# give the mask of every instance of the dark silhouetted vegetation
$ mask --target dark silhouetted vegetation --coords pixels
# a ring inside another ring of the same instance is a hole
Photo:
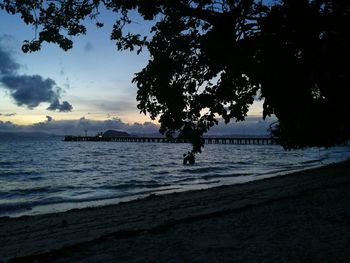
[[[23,42],[23,52],[30,52],[39,50],[43,42],[57,43],[64,51],[74,47],[71,37],[87,33],[84,22],[87,18],[96,21],[97,28],[104,26],[99,17],[100,10],[112,10],[117,16],[111,35],[118,49],[140,52],[145,48],[150,52],[149,64],[134,76],[133,81],[138,89],[137,99],[139,111],[149,114],[152,119],[159,117],[162,133],[171,136],[177,131],[178,136],[190,139],[194,146],[194,152],[199,152],[202,147],[200,137],[222,117],[226,123],[232,120],[243,121],[251,104],[257,99],[264,99],[263,118],[275,114],[279,121],[272,129],[272,134],[278,137],[281,144],[287,149],[314,146],[332,146],[350,138],[349,106],[350,84],[350,0],[292,0],[270,1],[238,0],[177,0],[125,0],[43,1],[35,0],[19,1],[1,0],[1,8],[10,14],[20,14],[24,22],[35,26],[39,32],[36,39]],[[134,17],[132,11],[136,11],[143,19],[153,23],[149,34],[143,36],[127,30]]]

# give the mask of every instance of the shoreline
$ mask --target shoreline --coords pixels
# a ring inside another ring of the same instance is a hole
[[[322,215],[333,211],[332,207],[343,209],[342,214],[336,213],[331,215],[336,222],[349,220],[343,227],[350,230],[350,195],[346,189],[350,184],[350,160],[343,162],[250,182],[242,184],[228,185],[213,188],[160,195],[152,195],[147,198],[111,205],[70,210],[66,212],[14,218],[6,217],[0,217],[0,233],[7,233],[0,236],[0,262],[9,260],[26,262],[34,260],[56,262],[64,262],[65,258],[73,258],[78,262],[100,260],[108,261],[108,257],[116,251],[123,252],[130,255],[126,260],[135,261],[131,254],[132,249],[122,248],[125,243],[139,241],[141,245],[135,250],[148,247],[152,244],[159,248],[164,241],[175,240],[179,243],[187,243],[186,239],[180,236],[200,227],[207,230],[213,228],[217,221],[228,222],[239,219],[242,215],[247,214],[247,218],[252,221],[252,225],[247,227],[246,232],[242,226],[233,233],[241,231],[238,240],[246,240],[250,242],[252,247],[260,247],[255,238],[251,238],[250,227],[257,228],[254,235],[261,236],[259,228],[267,227],[267,231],[273,233],[275,228],[292,227],[296,229],[304,228],[304,223],[289,219],[297,214],[269,213],[265,211],[272,211],[278,207],[282,209],[297,207],[304,213],[313,210],[317,211],[325,206],[323,213],[319,210],[320,219],[309,216],[304,219],[311,222],[314,227],[319,225]],[[181,253],[196,253],[185,248],[171,249],[172,246],[167,245],[163,250],[157,249],[161,261],[174,260],[175,255]],[[203,246],[207,249],[217,249],[217,243],[213,243],[213,237],[222,236],[231,229],[212,230],[211,236],[206,238]],[[280,216],[280,224],[267,226],[260,224],[271,216],[271,221]],[[221,249],[230,245],[235,239],[235,234],[225,241],[220,241]],[[350,258],[350,250],[339,253],[339,247],[334,250],[338,256]],[[350,245],[350,233],[348,238],[342,236],[342,245]],[[218,251],[224,256],[223,260],[228,259],[234,250],[225,253]],[[175,234],[171,232],[179,228],[186,228],[189,230]],[[165,249],[170,249],[169,258],[162,254]],[[149,249],[140,254],[140,258],[147,256]],[[115,249],[100,250],[101,245]],[[287,220],[289,224],[283,227],[283,220]],[[326,252],[330,254],[333,250],[331,246]],[[160,233],[160,237],[153,237],[154,233]],[[318,257],[323,254],[316,248]],[[203,251],[196,251],[200,257]],[[339,194],[345,196],[340,201]],[[312,206],[313,202],[321,206]],[[335,230],[336,235],[342,234]],[[123,262],[123,257],[117,259]],[[220,226],[227,225],[221,222]],[[339,227],[337,222],[334,228]],[[118,243],[118,249],[114,248]],[[301,257],[297,253],[296,258]],[[287,245],[280,240],[281,244]],[[289,243],[295,242],[291,239]],[[239,251],[238,256],[243,253]]]
[[[234,178],[236,181],[228,181],[224,180],[221,182],[212,182],[209,184],[202,182],[198,184],[184,186],[180,187],[179,185],[173,185],[168,190],[167,188],[137,193],[132,194],[119,197],[112,197],[105,199],[100,199],[88,201],[66,202],[44,204],[40,204],[30,208],[24,208],[23,210],[15,211],[10,210],[1,214],[0,219],[8,217],[11,218],[17,218],[25,216],[37,216],[60,213],[64,213],[73,210],[77,210],[117,205],[121,203],[125,203],[142,200],[152,196],[158,196],[179,193],[206,190],[226,186],[241,185],[267,179],[301,172],[305,170],[321,168],[330,165],[345,162],[350,159],[343,159],[333,163],[322,163],[322,161],[318,161],[319,163],[310,167],[299,168],[277,171],[256,175],[246,175],[241,178]]]

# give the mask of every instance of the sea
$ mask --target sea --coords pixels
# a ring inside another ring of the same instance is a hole
[[[224,185],[239,184],[329,164],[342,161],[350,158],[350,147],[341,146],[328,149],[318,148],[312,148],[305,150],[284,151],[281,146],[263,145],[237,145],[211,144],[205,145],[202,153],[197,155],[195,165],[183,165],[182,155],[191,149],[190,144],[144,143],[110,142],[64,142],[62,137],[51,137],[47,138],[14,138],[0,139],[0,217],[5,216],[13,217],[66,211],[72,209],[113,204],[146,197],[153,194],[159,195],[168,193],[209,188]]]

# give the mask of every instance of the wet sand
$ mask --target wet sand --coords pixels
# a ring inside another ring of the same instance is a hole
[[[121,204],[70,211],[61,213],[15,218],[0,218],[0,261],[9,262],[350,262],[350,161],[240,185],[226,186],[203,190],[156,196]]]

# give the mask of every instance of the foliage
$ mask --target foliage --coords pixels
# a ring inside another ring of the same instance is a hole
[[[39,50],[43,42],[54,42],[66,51],[74,46],[71,37],[86,33],[85,19],[93,19],[98,27],[104,26],[99,20],[100,10],[107,9],[117,13],[117,18],[111,36],[119,50],[141,51],[147,47],[151,57],[148,64],[133,80],[138,89],[137,99],[139,111],[149,114],[152,119],[159,117],[162,132],[169,136],[178,131],[178,136],[190,139],[194,147],[193,152],[200,152],[202,146],[200,137],[218,122],[220,116],[227,124],[230,120],[243,121],[254,99],[264,99],[264,118],[274,113],[279,121],[272,131],[286,149],[314,146],[332,146],[350,138],[349,109],[350,68],[348,64],[350,60],[350,2],[346,0],[283,0],[278,2],[249,0],[152,0],[73,0],[57,1],[29,0],[21,1],[1,0],[0,7],[10,14],[20,14],[24,22],[35,26],[39,33],[34,40],[23,42],[23,52],[30,52]],[[126,31],[126,25],[131,23],[135,10],[145,20],[153,22],[151,32],[145,36]]]

